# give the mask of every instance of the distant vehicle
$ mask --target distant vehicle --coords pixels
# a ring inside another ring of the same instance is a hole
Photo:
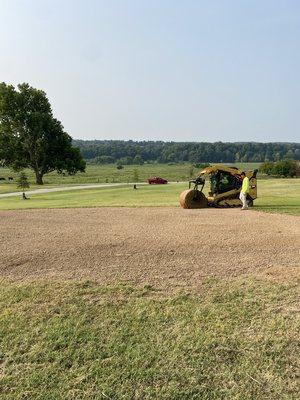
[[[168,182],[167,180],[159,177],[152,177],[150,178],[146,181],[150,184],[167,184]]]

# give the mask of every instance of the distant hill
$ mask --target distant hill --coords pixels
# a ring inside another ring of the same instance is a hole
[[[74,140],[74,145],[80,148],[82,156],[88,161],[100,164],[115,163],[119,163],[124,165],[135,164],[141,164],[145,162],[173,163],[184,162],[198,163],[213,162],[222,162],[226,163],[241,162],[253,162],[276,161],[285,158],[300,160],[300,143],[267,143],[245,142],[237,142],[233,143],[219,142],[210,143],[206,142],[174,142],[152,141],[139,141],[99,140]]]

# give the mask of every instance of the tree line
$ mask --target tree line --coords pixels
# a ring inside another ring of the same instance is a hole
[[[245,142],[237,143],[216,142],[212,143],[204,142],[174,142],[152,141],[138,141],[104,140],[74,140],[73,144],[80,149],[82,155],[85,160],[99,164],[117,163],[124,165],[150,163],[179,163],[183,162],[198,163],[223,163],[246,162],[275,162],[284,159],[300,160],[300,143],[267,143]]]

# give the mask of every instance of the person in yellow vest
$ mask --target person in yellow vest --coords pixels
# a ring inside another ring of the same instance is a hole
[[[242,203],[242,210],[246,210],[250,207],[248,207],[247,199],[247,195],[249,192],[249,186],[250,186],[248,177],[246,177],[245,172],[242,172],[241,175],[242,179],[243,179],[241,188],[240,195],[239,197]]]

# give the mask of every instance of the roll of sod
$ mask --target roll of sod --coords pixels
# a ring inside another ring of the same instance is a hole
[[[197,190],[191,189],[189,189],[182,192],[179,199],[181,207],[187,209],[194,209],[203,208],[207,207],[207,199],[203,193]]]

